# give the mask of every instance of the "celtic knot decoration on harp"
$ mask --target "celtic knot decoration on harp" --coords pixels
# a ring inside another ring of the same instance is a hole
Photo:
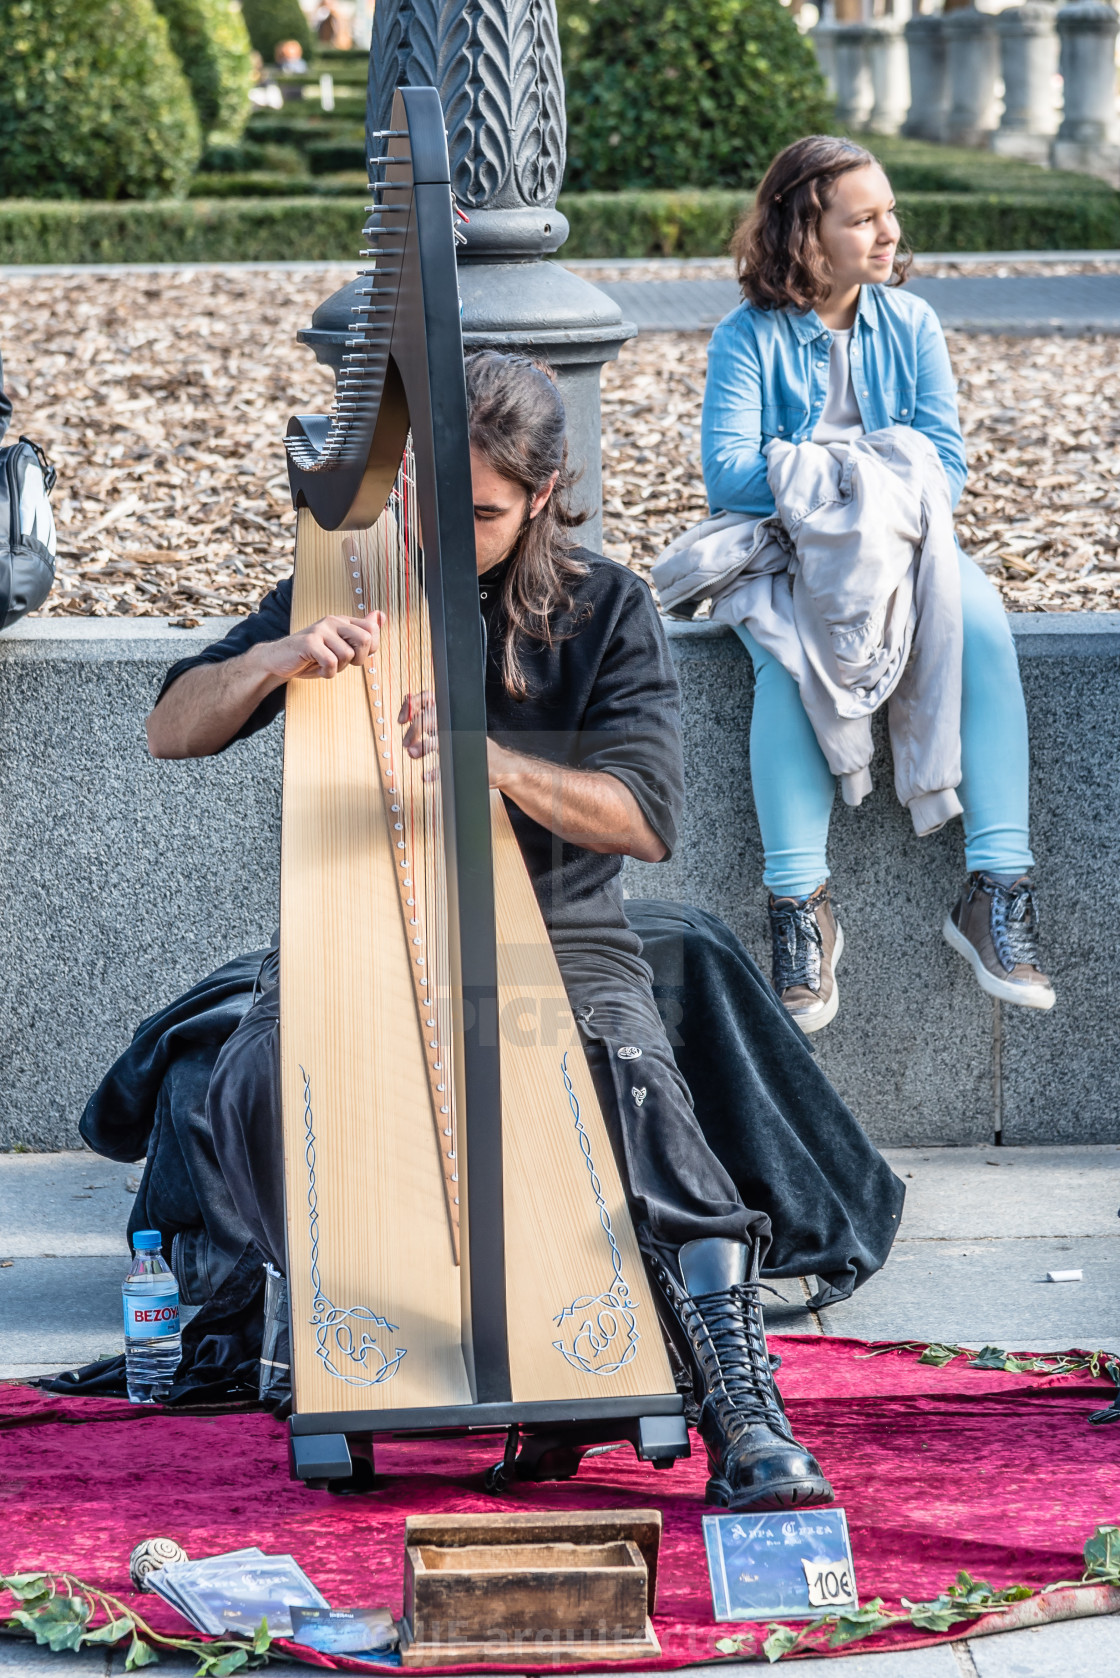
[[[552,1342],[568,1363],[588,1374],[604,1377],[618,1373],[635,1357],[640,1337],[634,1315],[637,1305],[622,1274],[622,1261],[581,1115],[579,1103],[568,1073],[568,1056],[566,1052],[560,1068],[580,1147],[587,1167],[601,1225],[609,1246],[613,1277],[607,1289],[600,1294],[580,1296],[553,1318],[558,1329],[572,1323],[566,1338]]]
[[[328,1373],[349,1385],[362,1386],[378,1385],[392,1378],[407,1353],[407,1348],[392,1348],[389,1357],[368,1330],[372,1327],[390,1335],[398,1332],[398,1326],[366,1306],[335,1307],[323,1292],[319,1271],[319,1226],[318,1197],[315,1173],[315,1141],[310,1091],[310,1077],[301,1066],[304,1087],[306,1150],[311,1261],[311,1279],[313,1292],[311,1324],[315,1331],[317,1355]],[[336,1366],[345,1360],[355,1367],[350,1370]],[[355,1332],[361,1336],[355,1345]]]

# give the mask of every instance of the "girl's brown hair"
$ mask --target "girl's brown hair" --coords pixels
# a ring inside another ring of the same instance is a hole
[[[549,367],[525,357],[482,350],[465,358],[470,442],[498,475],[518,485],[526,494],[525,520],[503,577],[501,605],[507,625],[503,653],[503,682],[511,696],[524,699],[530,691],[519,653],[526,638],[552,645],[558,637],[554,619],[573,609],[572,582],[588,570],[575,556],[570,531],[588,516],[573,509],[571,499],[575,478],[568,464],[565,408]],[[558,474],[551,496],[534,519],[528,516],[529,503],[548,483],[554,472]]]
[[[744,298],[762,309],[788,308],[804,314],[825,298],[830,288],[829,269],[819,238],[821,216],[831,201],[840,176],[879,162],[869,150],[851,141],[830,136],[808,136],[786,147],[772,162],[758,190],[755,205],[738,226],[730,246]],[[912,259],[912,255],[899,244],[888,285],[904,284]]]

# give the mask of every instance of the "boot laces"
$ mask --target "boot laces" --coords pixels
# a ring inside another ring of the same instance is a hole
[[[1039,967],[1038,936],[1038,916],[1033,889],[1028,881],[1019,881],[1009,887],[987,875],[980,875],[977,886],[990,894],[990,932],[993,944],[1002,965],[1009,972],[1018,964]]]
[[[766,1420],[772,1427],[777,1419],[784,1428],[785,1420],[777,1396],[765,1338],[759,1294],[762,1284],[757,1281],[734,1285],[717,1293],[701,1296],[694,1301],[705,1325],[718,1369],[713,1370],[708,1398],[723,1415],[722,1420]]]
[[[821,981],[822,935],[809,899],[804,904],[788,903],[771,904],[768,910],[771,928],[773,986],[779,994],[792,987],[805,986],[814,991],[819,991]]]

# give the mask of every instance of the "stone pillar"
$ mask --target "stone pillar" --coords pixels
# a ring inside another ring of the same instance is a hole
[[[991,141],[993,151],[1044,165],[1048,160],[1050,142],[1058,124],[1054,80],[1058,65],[1058,42],[1055,6],[1048,0],[1028,0],[1024,4],[997,13],[996,22],[1004,87],[1004,109],[1000,124]]]
[[[819,23],[809,32],[821,72],[826,82],[830,96],[836,97],[835,54],[834,42],[838,26],[834,13],[832,0],[823,0]]]
[[[910,108],[901,131],[905,136],[936,142],[943,140],[948,110],[949,92],[946,45],[943,29],[943,14],[925,14],[911,17],[904,30],[909,62]]]
[[[995,16],[970,7],[943,14],[943,32],[946,43],[947,71],[950,101],[942,138],[948,144],[973,147],[983,146],[996,127],[995,87],[999,72],[999,44]]]
[[[602,546],[600,369],[635,332],[611,298],[556,263],[542,261],[565,242],[569,225],[555,207],[565,166],[566,121],[555,0],[380,0],[375,9],[367,101],[367,133],[388,128],[396,86],[436,86],[447,125],[453,194],[469,220],[458,262],[465,348],[487,347],[542,356],[555,367],[568,412],[571,464],[582,474],[576,498],[589,515],[580,537],[591,548]],[[299,334],[320,360],[339,370],[357,280],[316,309],[310,330]]]
[[[866,125],[874,104],[874,92],[871,77],[869,46],[873,31],[866,23],[845,23],[837,26],[833,40],[836,92],[836,109],[837,123],[841,128],[858,129]]]
[[[1063,117],[1050,153],[1053,167],[1089,172],[1120,185],[1120,126],[1117,119],[1116,38],[1120,23],[1115,9],[1103,0],[1076,0],[1057,11],[1057,26],[1060,39],[1060,68],[1063,79]]]
[[[898,133],[907,115],[910,99],[908,51],[901,18],[886,16],[867,24],[869,69],[873,95],[873,105],[866,125],[872,133],[887,135]]]

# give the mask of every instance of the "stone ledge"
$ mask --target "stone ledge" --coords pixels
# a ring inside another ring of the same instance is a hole
[[[0,1147],[71,1148],[84,1101],[143,1016],[240,951],[267,943],[277,919],[282,728],[273,728],[212,760],[154,763],[145,751],[142,721],[169,663],[221,635],[233,619],[209,619],[186,631],[158,619],[28,619],[0,637],[0,1056]],[[1120,1065],[1112,1049],[1120,994],[1113,929],[1120,919],[1120,777],[1117,773],[1116,719],[1120,712],[1120,614],[1017,614],[1011,620],[1022,663],[1033,746],[1033,819],[1045,947],[1060,999],[1050,1016],[993,1007],[940,937],[940,920],[960,890],[963,866],[959,823],[919,842],[892,794],[884,728],[877,734],[878,787],[860,811],[835,808],[832,837],[834,886],[847,937],[839,1019],[816,1043],[823,1064],[877,1140],[898,1145],[1006,1142],[1120,1142]],[[768,959],[760,849],[749,779],[750,662],[729,627],[671,621],[668,633],[683,685],[690,805],[680,848],[669,864],[626,867],[629,892],[694,901],[730,922],[761,960]]]

